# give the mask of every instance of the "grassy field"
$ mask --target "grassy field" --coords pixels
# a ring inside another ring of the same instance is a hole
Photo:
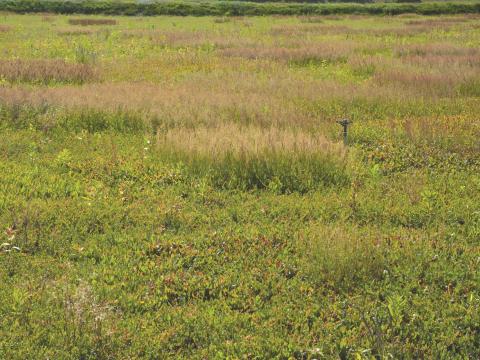
[[[282,17],[126,17],[19,15],[0,13],[0,359],[132,359],[136,358],[263,359],[387,359],[391,358],[476,359],[480,358],[480,20],[479,16],[424,17],[410,14],[397,17],[336,16]],[[352,119],[347,146],[342,143],[341,127],[335,121],[344,118]]]

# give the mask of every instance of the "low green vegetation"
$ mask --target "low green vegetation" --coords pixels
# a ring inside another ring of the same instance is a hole
[[[387,18],[363,16],[235,17],[116,17],[51,15],[19,15],[4,13],[0,31],[0,359],[122,359],[126,358],[377,359],[400,358],[476,359],[480,357],[480,121],[480,22],[476,15],[426,17],[413,14]],[[353,119],[345,146],[337,119]]]

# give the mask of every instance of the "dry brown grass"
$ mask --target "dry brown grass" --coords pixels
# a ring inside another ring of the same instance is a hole
[[[452,31],[455,27],[468,25],[469,18],[465,17],[455,17],[453,18],[446,18],[426,19],[410,20],[405,22],[402,30],[405,34],[409,34],[413,35],[432,32],[438,31],[447,32]]]
[[[293,100],[299,96],[312,98],[338,96],[353,96],[355,89],[346,90],[333,83],[313,86],[302,81],[291,79],[261,83],[253,76],[245,77],[240,75],[234,78],[224,79],[193,78],[183,84],[157,86],[145,83],[97,84],[89,84],[81,86],[68,86],[47,88],[38,91],[29,87],[18,86],[12,87],[0,87],[0,100],[10,105],[21,104],[40,105],[45,103],[69,108],[91,108],[105,110],[123,109],[137,111],[145,111],[173,124],[194,125],[198,126],[202,124],[210,126],[222,123],[254,124],[266,127],[277,125],[294,124],[298,128],[315,123],[318,128],[318,115],[302,109]]]
[[[444,73],[461,72],[472,75],[472,68],[479,68],[480,64],[480,52],[478,48],[468,47],[462,47],[457,45],[446,43],[431,43],[427,44],[404,45],[394,49],[394,55],[399,58],[403,63],[416,65],[420,67],[429,68],[440,68]]]
[[[322,23],[324,22],[324,18],[320,16],[299,16],[298,18],[301,23]]]
[[[153,43],[158,46],[179,47],[183,47],[187,46],[192,47],[196,47],[208,44],[218,45],[228,47],[240,41],[237,37],[237,39],[205,32],[196,32],[178,31],[174,32],[170,31],[171,32],[155,32],[149,36]]]
[[[117,20],[113,19],[99,19],[85,18],[83,19],[69,19],[68,22],[69,24],[74,25],[88,26],[91,25],[117,25]]]
[[[384,124],[385,131],[393,133],[393,136],[400,137],[406,137],[411,142],[417,144],[439,144],[453,152],[463,154],[473,158],[478,158],[480,153],[480,143],[478,139],[480,136],[480,122],[465,116],[462,115],[458,116],[422,117],[413,118],[409,117],[404,119],[392,119],[388,124]]]
[[[173,31],[151,30],[126,30],[122,32],[123,37],[145,38],[151,41],[155,45],[165,47],[198,47],[206,45],[209,45],[221,48],[226,48],[236,46],[246,46],[253,45],[253,42],[245,38],[241,38],[238,33],[234,33],[222,34],[203,31],[190,32],[188,31]]]
[[[16,60],[0,60],[0,76],[11,82],[29,82],[46,84],[54,82],[81,83],[94,80],[97,76],[97,72],[92,66],[84,64],[76,64],[68,63],[62,60],[24,60],[18,59]]]
[[[298,43],[299,47],[294,48],[281,46],[261,47],[243,47],[226,49],[219,52],[221,55],[227,57],[239,57],[247,59],[266,59],[284,62],[304,63],[325,61],[328,62],[345,62],[350,54],[354,52],[357,47],[355,44],[348,42],[326,42]]]
[[[424,96],[429,95],[452,96],[456,94],[456,86],[462,83],[472,75],[464,72],[446,72],[439,69],[419,69],[415,67],[405,66],[399,66],[394,68],[386,68],[375,72],[374,79],[377,84],[384,86],[389,84],[409,89],[413,89],[420,92]]]
[[[338,143],[334,143],[319,134],[314,135],[297,129],[280,129],[275,127],[263,128],[256,126],[240,126],[236,124],[220,124],[213,127],[181,128],[168,129],[157,133],[157,146],[170,149],[184,151],[190,154],[197,154],[220,158],[227,153],[237,155],[243,154],[254,155],[267,152],[286,153],[324,153],[341,157],[345,156],[344,146]]]
[[[404,26],[380,29],[368,29],[357,32],[357,35],[361,33],[370,36],[375,36],[382,37],[386,36],[399,37],[410,37],[422,34],[429,33],[437,28],[430,26],[426,25],[420,26],[414,26],[408,27]],[[450,28],[445,28],[442,30],[447,30]]]
[[[395,17],[402,19],[406,19],[419,18],[421,17],[421,15],[413,13],[403,13],[405,14],[400,14]]]
[[[328,106],[325,110],[320,106],[311,107],[314,103],[325,104],[339,102],[349,103],[353,98],[371,102],[390,102],[413,101],[418,97],[419,90],[405,87],[392,86],[392,82],[388,81],[382,86],[365,82],[360,84],[343,84],[333,80],[319,80],[294,77],[291,73],[278,71],[276,78],[268,78],[252,73],[246,74],[241,72],[213,77],[206,75],[190,77],[183,82],[157,85],[146,83],[101,83],[45,88],[40,91],[25,86],[0,87],[0,99],[7,104],[29,104],[36,106],[45,103],[68,108],[91,108],[103,110],[114,110],[121,109],[146,112],[173,125],[194,126],[234,123],[247,125],[252,124],[267,128],[273,126],[303,128],[319,128],[331,121],[338,119],[339,111]]]
[[[477,55],[459,55],[455,56],[435,55],[427,55],[423,56],[406,56],[402,58],[403,62],[415,65],[427,67],[432,67],[443,68],[446,72],[459,71],[468,71],[470,74],[471,72],[469,68],[480,68],[480,57]]]
[[[299,24],[293,25],[275,26],[271,29],[269,33],[273,36],[294,36],[299,37],[307,35],[322,35],[353,34],[359,32],[345,25],[329,25],[317,24],[313,24]]]
[[[343,17],[338,15],[323,15],[322,18],[326,19],[324,20],[329,20],[338,21],[343,20]]]
[[[399,57],[404,56],[419,56],[438,55],[445,56],[443,55],[462,56],[466,55],[469,56],[480,56],[480,51],[478,48],[468,47],[464,47],[456,45],[449,43],[430,43],[426,44],[416,44],[404,45],[394,48],[394,54]]]
[[[441,27],[450,26],[453,24],[464,23],[470,19],[469,17],[445,17],[441,18],[429,19],[411,20],[404,23],[407,25],[420,26],[427,25],[425,26],[437,27]]]
[[[314,24],[316,23],[304,23],[292,25],[279,26],[275,26],[270,30],[269,34],[273,36],[277,36],[296,37],[301,38],[307,36],[336,35],[355,36],[377,36],[381,37],[386,36],[397,36],[402,37],[413,36],[433,31],[440,28],[445,31],[449,30],[451,26],[447,26],[435,23],[431,24],[421,22],[417,24],[408,26],[402,24],[394,27],[382,28],[354,28],[344,25]]]
[[[10,31],[12,28],[10,26],[6,25],[0,25],[0,33],[2,33]]]

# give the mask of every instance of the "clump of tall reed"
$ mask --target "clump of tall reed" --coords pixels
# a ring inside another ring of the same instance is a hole
[[[335,185],[339,186],[346,185],[349,177],[346,168],[346,152],[341,144],[333,143],[322,136],[293,130],[276,128],[264,129],[252,126],[244,127],[232,124],[213,127],[203,127],[195,129],[175,128],[157,132],[156,148],[164,157],[176,162],[183,162],[194,176],[205,177],[215,186],[220,188],[250,190],[255,189],[267,189],[280,193],[299,192],[303,193],[322,186]]]

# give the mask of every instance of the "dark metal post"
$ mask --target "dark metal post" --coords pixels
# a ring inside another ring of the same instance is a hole
[[[336,122],[341,125],[343,128],[343,139],[344,145],[347,145],[348,129],[348,125],[351,124],[351,121],[347,119],[343,119]]]

